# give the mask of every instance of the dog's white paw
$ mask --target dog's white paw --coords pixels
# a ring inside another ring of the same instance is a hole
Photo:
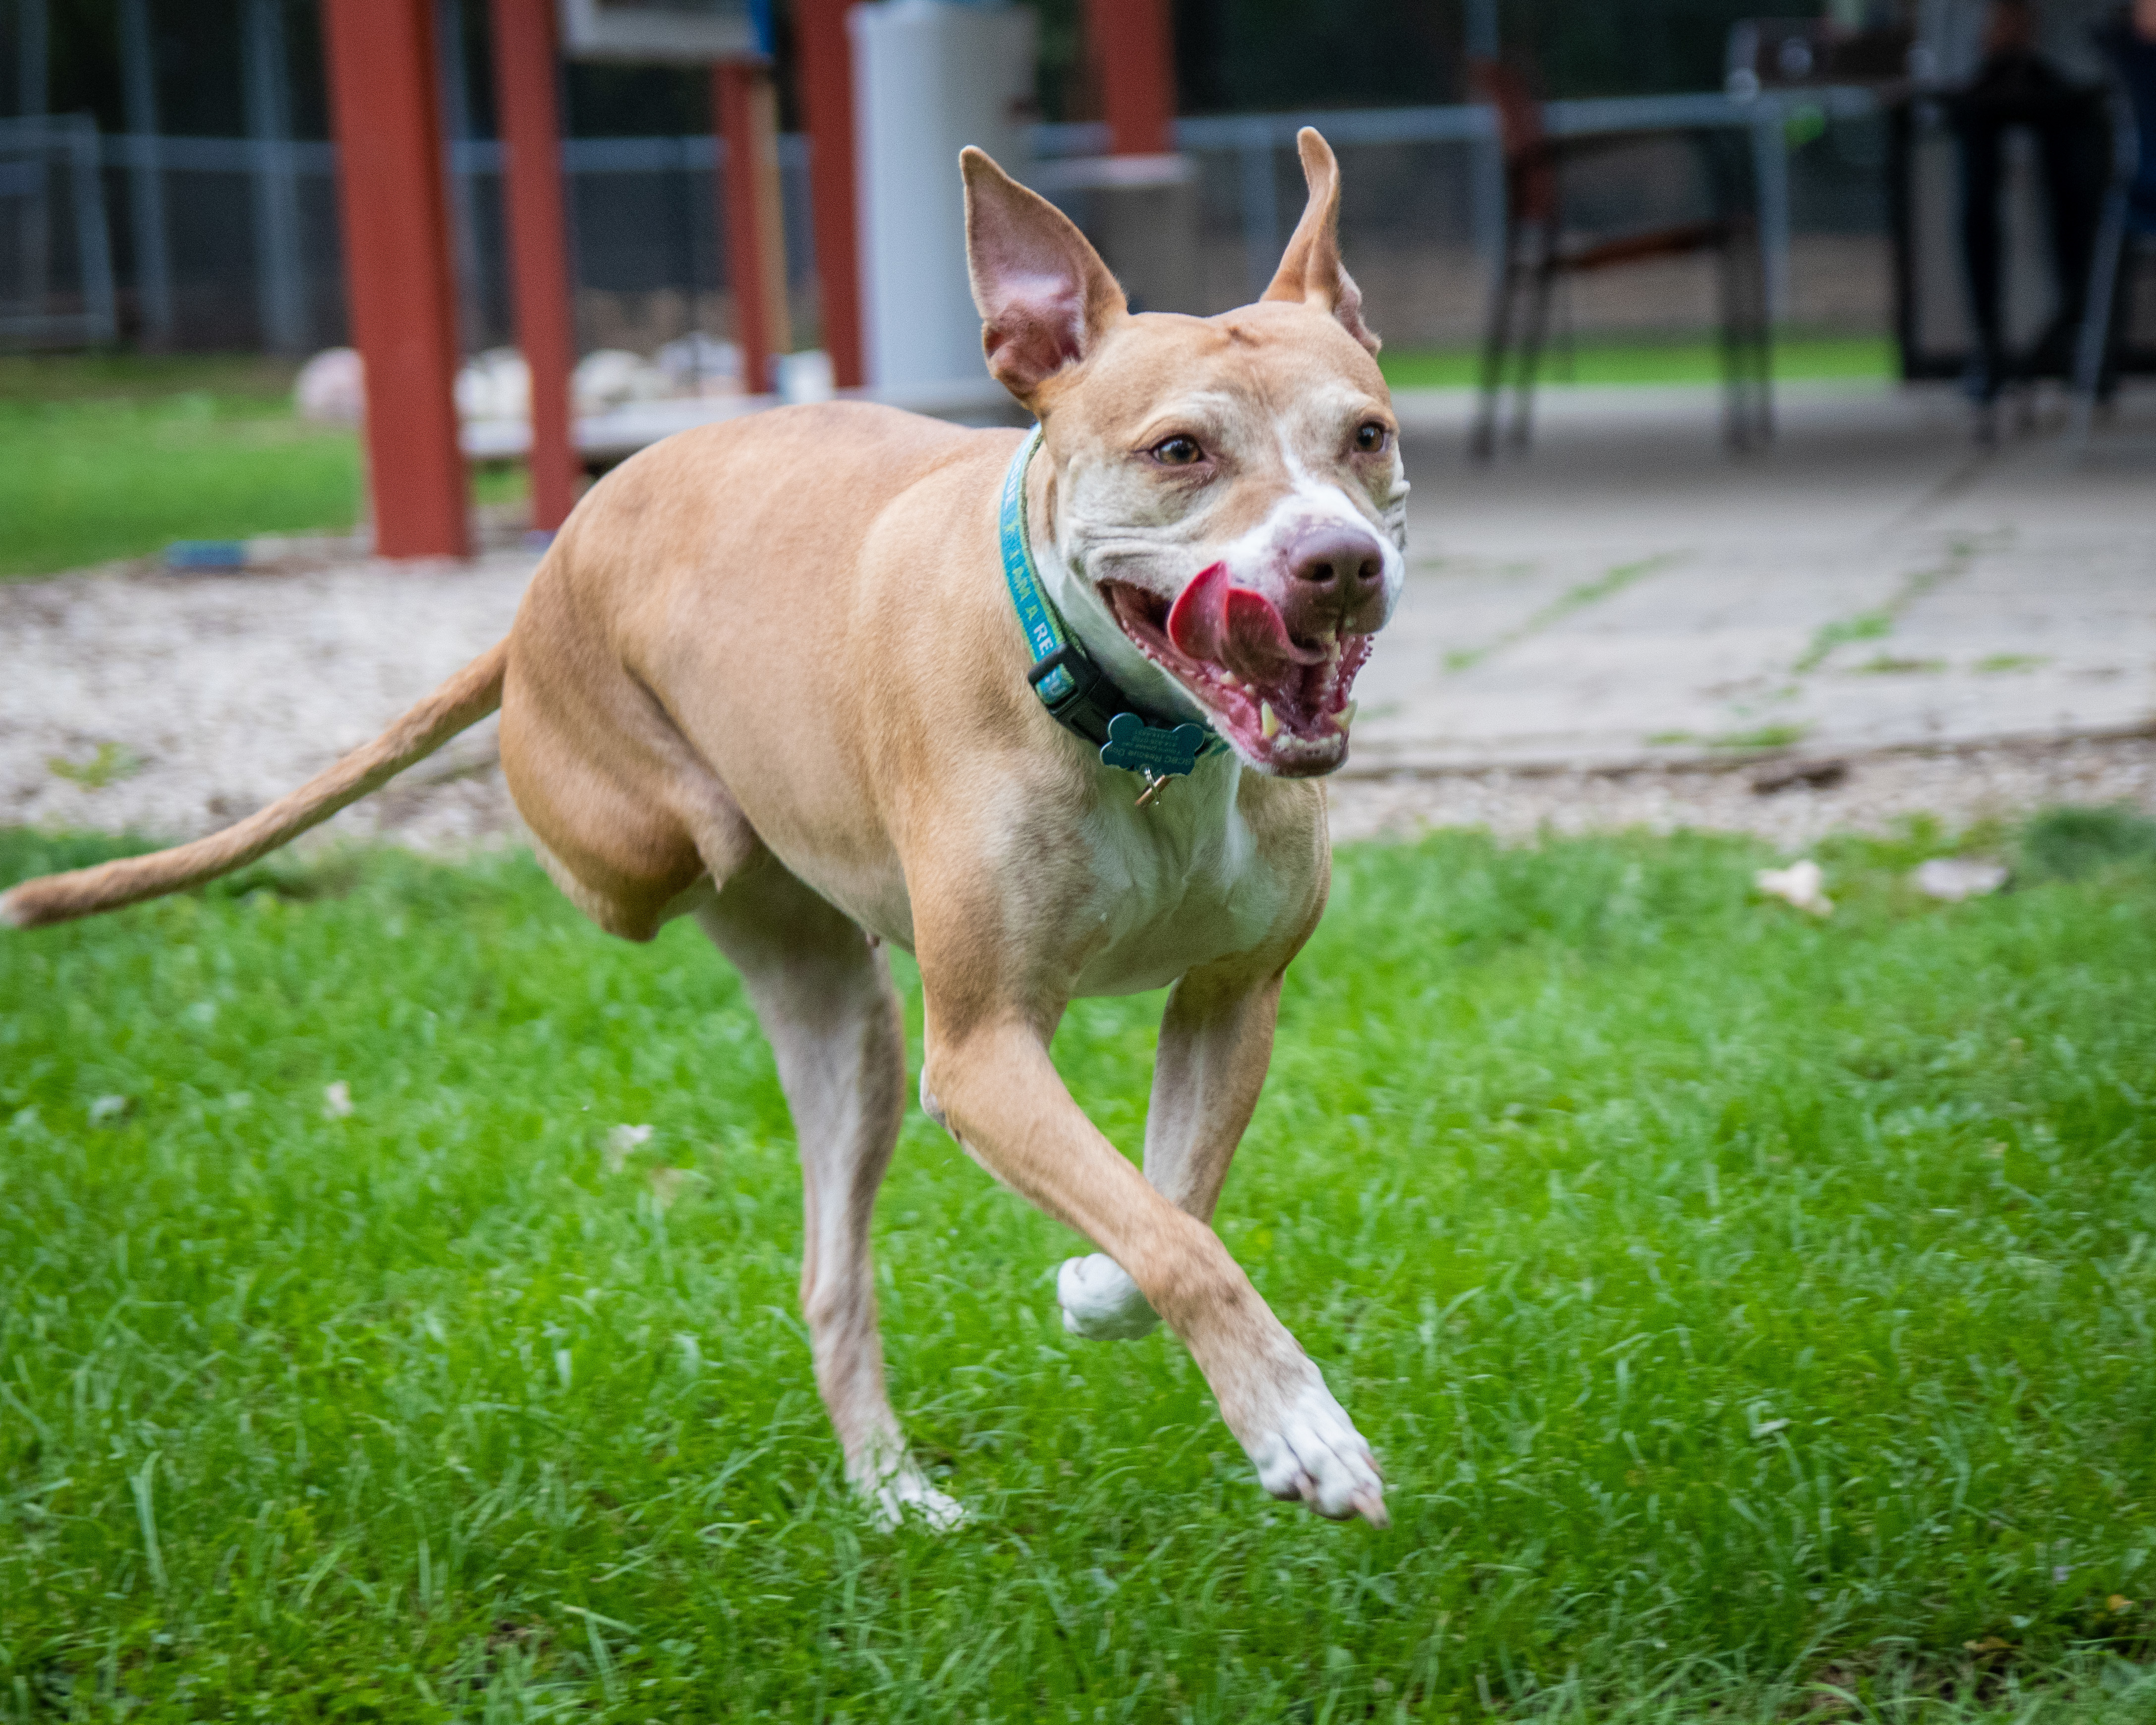
[[[933,1487],[909,1456],[886,1468],[875,1480],[863,1487],[875,1519],[887,1528],[896,1528],[908,1513],[918,1516],[932,1532],[949,1532],[967,1520],[968,1512],[958,1501]]]
[[[1145,1336],[1158,1325],[1159,1320],[1132,1278],[1111,1258],[1100,1253],[1066,1260],[1059,1268],[1056,1292],[1066,1332],[1091,1339],[1131,1339]]]
[[[1388,1525],[1382,1481],[1369,1447],[1313,1368],[1308,1382],[1288,1397],[1268,1427],[1248,1449],[1263,1487],[1276,1499],[1303,1501],[1321,1515],[1340,1521],[1359,1515],[1377,1527]]]

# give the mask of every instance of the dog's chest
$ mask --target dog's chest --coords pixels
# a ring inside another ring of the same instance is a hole
[[[1132,798],[1106,798],[1087,815],[1081,833],[1091,864],[1091,890],[1082,905],[1072,907],[1085,926],[1072,932],[1089,952],[1075,989],[1081,995],[1127,993],[1166,985],[1192,968],[1260,946],[1274,933],[1288,908],[1289,890],[1235,805],[1238,772],[1233,762],[1215,758],[1190,778],[1174,780],[1149,807],[1138,809]]]

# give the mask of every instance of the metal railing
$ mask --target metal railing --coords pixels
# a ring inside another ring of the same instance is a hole
[[[1503,179],[1494,116],[1486,105],[1477,103],[1413,108],[1184,118],[1176,121],[1174,140],[1181,151],[1232,152],[1236,159],[1248,275],[1254,295],[1268,283],[1287,236],[1274,160],[1306,126],[1317,127],[1335,147],[1445,143],[1468,145],[1471,150],[1475,249],[1487,261],[1498,257],[1503,220]],[[1783,316],[1788,303],[1791,214],[1788,140],[1789,116],[1801,107],[1842,121],[1868,117],[1879,110],[1875,93],[1863,88],[1826,88],[1789,95],[1770,93],[1741,98],[1721,92],[1558,100],[1544,105],[1544,122],[1552,134],[1656,134],[1683,129],[1748,131],[1751,136],[1771,316]],[[1050,158],[1099,154],[1108,146],[1105,124],[1039,126],[1033,134],[1036,154]]]
[[[52,232],[50,187],[64,178],[77,258],[67,307],[52,301],[50,270],[0,221],[0,340],[111,340],[116,326],[113,262],[105,244],[106,219],[125,223],[122,284],[146,335],[171,336],[178,298],[213,321],[212,340],[234,346],[249,329],[263,344],[295,350],[338,339],[343,320],[331,190],[336,146],[325,141],[98,133],[85,118],[0,124],[0,213],[24,203],[8,193],[32,156],[46,163],[45,231]],[[1269,281],[1301,202],[1292,145],[1301,126],[1315,124],[1342,152],[1391,151],[1349,171],[1350,249],[1438,256],[1465,282],[1496,258],[1503,230],[1502,174],[1491,116],[1481,105],[1184,118],[1175,127],[1177,149],[1199,162],[1205,184],[1210,296],[1227,304]],[[710,136],[565,140],[562,162],[572,188],[583,187],[579,279],[612,290],[643,270],[693,297],[723,291],[723,235],[717,215],[721,143]],[[1779,317],[1789,309],[1792,212],[1789,117],[1800,105],[1835,121],[1865,119],[1876,110],[1867,91],[1830,89],[1742,100],[1719,93],[1550,102],[1544,111],[1551,131],[1656,134],[1681,128],[1730,129],[1749,133],[1772,310]],[[506,311],[496,189],[505,151],[495,140],[455,140],[449,152],[473,345],[503,336]],[[791,279],[803,290],[814,266],[807,209],[808,140],[791,134],[780,141]],[[1031,141],[1044,167],[1105,151],[1104,126],[1036,126]],[[1358,193],[1376,178],[1412,194],[1381,210]],[[597,193],[594,179],[641,175],[650,183]],[[197,180],[184,197],[167,192],[173,176],[231,177]],[[105,216],[99,166],[117,206]],[[682,231],[661,236],[649,230],[670,222]]]
[[[100,147],[96,126],[86,116],[0,121],[0,345],[26,347],[94,345],[113,341],[117,331],[116,298],[100,179]]]

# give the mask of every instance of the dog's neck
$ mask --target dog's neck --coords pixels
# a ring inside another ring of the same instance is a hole
[[[1211,732],[1210,716],[1173,676],[1145,656],[1116,624],[1095,587],[1075,567],[1067,550],[1069,524],[1060,519],[1054,466],[1044,453],[1034,459],[1026,480],[1029,533],[1040,583],[1080,644],[1132,702],[1158,713],[1186,718]]]

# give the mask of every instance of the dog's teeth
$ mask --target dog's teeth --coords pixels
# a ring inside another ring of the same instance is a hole
[[[1275,711],[1269,702],[1262,702],[1260,714],[1261,732],[1264,737],[1269,740],[1276,736],[1281,728],[1280,721]]]
[[[1339,711],[1331,716],[1332,721],[1343,733],[1348,731],[1357,713],[1358,703],[1352,699]]]

